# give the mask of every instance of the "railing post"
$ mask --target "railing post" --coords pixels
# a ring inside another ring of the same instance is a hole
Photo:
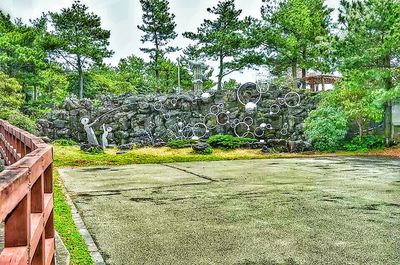
[[[30,239],[30,202],[29,193],[25,197],[18,205],[10,215],[6,218],[5,223],[4,231],[5,235],[4,240],[5,238],[5,247],[15,247],[28,246]]]

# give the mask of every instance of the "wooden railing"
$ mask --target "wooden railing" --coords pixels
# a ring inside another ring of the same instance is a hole
[[[7,121],[0,120],[0,150],[6,165],[5,170],[0,173],[0,221],[4,223],[4,248],[0,254],[0,265],[7,264],[35,264],[55,264],[54,252],[55,248],[53,213],[53,198],[52,165],[53,157],[52,148],[37,137],[11,125]]]

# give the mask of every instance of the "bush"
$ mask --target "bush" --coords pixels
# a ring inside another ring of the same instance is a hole
[[[212,154],[213,152],[213,148],[210,146],[208,146],[208,147],[202,150],[193,150],[196,154],[200,154],[205,155]]]
[[[72,146],[77,144],[74,140],[68,139],[58,139],[52,142],[54,145],[63,146]]]
[[[95,145],[83,144],[80,147],[81,151],[82,151],[89,154],[102,154],[104,153],[104,149],[100,146]]]
[[[385,139],[383,136],[369,135],[368,136],[362,137],[359,136],[354,138],[349,142],[344,144],[344,149],[348,151],[367,151],[371,149],[381,148],[385,146]]]
[[[323,105],[311,112],[305,121],[305,133],[308,139],[313,145],[314,149],[321,151],[334,151],[340,148],[345,137],[348,129],[346,117],[344,113],[340,108],[333,106],[327,106]]]
[[[211,145],[213,147],[217,147],[225,149],[234,149],[238,148],[247,143],[251,143],[257,140],[250,138],[239,137],[235,137],[231,135],[215,135],[210,137],[207,141],[207,143]]]
[[[29,132],[34,134],[37,133],[37,130],[35,121],[28,116],[21,113],[20,111],[16,110],[6,110],[4,111],[0,111],[0,119],[8,120],[7,121],[11,124]]]
[[[181,140],[175,140],[167,142],[166,145],[168,147],[176,149],[182,148],[186,148],[191,147],[191,145],[196,143],[199,141],[195,140],[188,139],[185,139]]]

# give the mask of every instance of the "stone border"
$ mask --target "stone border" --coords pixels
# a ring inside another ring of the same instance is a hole
[[[57,265],[69,265],[70,263],[70,254],[61,238],[56,230],[55,235],[56,253],[55,258],[56,256],[55,263]]]
[[[62,184],[62,188],[68,204],[71,209],[71,212],[73,220],[76,226],[83,238],[88,248],[90,254],[93,260],[96,265],[106,265],[105,261],[101,255],[99,250],[92,237],[88,231],[75,205],[69,195],[64,185],[62,180],[62,176],[65,174],[62,169],[57,169],[59,173],[61,178],[60,180]]]

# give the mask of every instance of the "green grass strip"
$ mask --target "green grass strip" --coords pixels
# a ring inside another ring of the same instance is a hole
[[[87,247],[72,218],[71,210],[68,204],[62,189],[59,173],[54,169],[54,217],[55,227],[70,254],[70,265],[89,265],[94,264],[91,257]]]

